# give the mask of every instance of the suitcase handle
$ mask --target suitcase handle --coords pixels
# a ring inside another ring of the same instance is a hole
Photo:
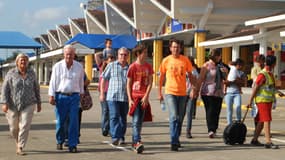
[[[249,107],[247,107],[246,111],[241,122],[242,123],[244,123],[245,120],[248,112],[249,111]]]

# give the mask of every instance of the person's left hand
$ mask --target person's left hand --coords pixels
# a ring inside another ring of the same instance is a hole
[[[2,104],[2,111],[5,113],[7,113],[8,109],[8,105],[4,104],[3,106]]]
[[[148,105],[149,102],[147,97],[144,96],[141,100],[141,104],[143,108],[147,105]]]
[[[277,94],[281,97],[285,96],[285,94],[281,92],[280,92]]]
[[[191,90],[189,96],[190,99],[194,99],[198,97],[198,92],[194,90]]]
[[[41,104],[38,104],[37,107],[37,112],[40,112],[41,110]]]

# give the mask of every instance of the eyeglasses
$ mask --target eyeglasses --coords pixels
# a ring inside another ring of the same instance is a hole
[[[128,54],[118,54],[121,56],[128,56]]]

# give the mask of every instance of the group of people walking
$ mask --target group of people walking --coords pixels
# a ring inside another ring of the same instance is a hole
[[[209,138],[215,138],[219,123],[219,119],[224,95],[227,108],[227,124],[232,123],[233,104],[235,105],[236,119],[241,121],[241,88],[247,79],[242,71],[243,61],[239,58],[228,66],[221,62],[221,50],[217,49],[210,51],[209,59],[199,69],[192,59],[181,54],[182,42],[173,38],[169,42],[170,54],[162,60],[159,70],[160,74],[158,90],[158,100],[164,101],[169,111],[170,145],[170,150],[178,151],[181,146],[180,139],[185,113],[187,117],[186,138],[192,138],[192,120],[196,114],[196,101],[200,94],[203,102],[206,114],[206,124]],[[132,64],[128,64],[130,53],[129,49],[123,47],[117,50],[117,56],[111,46],[113,42],[108,38],[105,43],[106,47],[102,53],[95,54],[95,60],[100,70],[99,90],[100,94],[99,98],[102,110],[101,119],[102,136],[111,136],[111,144],[115,146],[126,144],[125,135],[127,127],[127,119],[128,113],[132,118],[132,148],[138,153],[142,153],[144,149],[141,134],[143,121],[152,121],[151,105],[149,101],[149,97],[152,86],[154,72],[151,65],[147,63],[148,47],[143,44],[139,44],[131,51],[137,58]],[[62,150],[64,142],[68,138],[68,148],[71,153],[76,153],[80,132],[80,97],[84,92],[84,85],[86,78],[83,67],[75,58],[75,48],[71,45],[65,45],[64,50],[64,59],[56,63],[53,67],[48,93],[50,104],[55,106],[56,124],[56,149]],[[16,67],[8,72],[2,87],[2,110],[6,113],[11,133],[16,142],[16,154],[24,155],[23,149],[27,141],[34,110],[41,111],[41,104],[40,89],[34,71],[28,67],[28,57],[24,54],[19,54],[16,59]],[[249,107],[256,103],[259,112],[255,115],[256,128],[254,136],[251,142],[252,145],[262,145],[266,148],[279,148],[271,142],[270,128],[272,104],[276,103],[275,92],[275,82],[271,72],[276,63],[276,58],[268,55],[265,59],[265,68],[258,73],[253,85],[253,92],[250,98]],[[266,143],[262,144],[257,140],[263,127],[265,130]],[[277,92],[282,96],[282,92]]]

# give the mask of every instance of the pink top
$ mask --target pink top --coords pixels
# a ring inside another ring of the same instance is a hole
[[[201,90],[201,95],[211,96],[222,97],[224,96],[223,91],[223,87],[222,80],[220,83],[221,87],[220,89],[216,89],[216,83],[215,81],[217,72],[216,67],[216,66],[213,62],[209,61],[208,61],[202,66],[205,67],[207,70],[206,76],[205,80],[202,85]]]

